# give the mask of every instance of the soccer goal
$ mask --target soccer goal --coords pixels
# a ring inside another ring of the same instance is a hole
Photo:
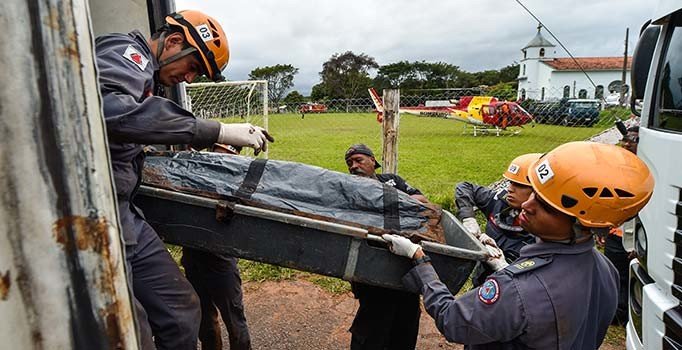
[[[268,107],[267,80],[255,80],[253,81],[234,81],[215,83],[202,83],[186,84],[185,108],[191,111],[196,117],[204,119],[223,119],[223,122],[248,122],[268,129]]]

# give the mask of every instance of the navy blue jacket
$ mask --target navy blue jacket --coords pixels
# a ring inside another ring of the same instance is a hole
[[[96,59],[99,75],[99,85],[101,93],[112,167],[121,217],[124,239],[127,244],[135,244],[136,238],[129,215],[133,215],[129,204],[139,183],[144,159],[142,147],[147,144],[191,144],[201,148],[211,145],[217,140],[220,129],[219,122],[198,119],[171,100],[153,95],[156,86],[154,76],[159,67],[145,39],[140,32],[136,31],[127,34],[112,34],[96,38]]]
[[[481,186],[467,182],[457,184],[455,192],[455,202],[458,208],[457,216],[461,220],[465,218],[474,217],[474,207],[478,208],[486,215],[487,223],[485,233],[496,241],[497,244],[502,250],[509,261],[513,261],[518,258],[521,248],[529,244],[535,243],[535,237],[524,230],[517,222],[519,211],[514,209],[509,206],[505,198],[507,191],[503,189],[502,190],[494,191],[487,187]]]
[[[594,242],[590,240],[576,245],[541,242],[524,247],[521,251],[521,258],[506,268],[491,275],[482,286],[455,298],[439,279],[431,264],[420,264],[405,275],[402,281],[406,288],[423,293],[425,309],[434,319],[439,330],[450,341],[472,345],[471,349],[597,349],[603,341],[608,327],[616,311],[617,300],[618,274],[612,264],[600,253],[594,249]]]

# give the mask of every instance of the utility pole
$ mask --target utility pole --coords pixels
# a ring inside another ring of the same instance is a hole
[[[622,79],[619,103],[622,105],[625,103],[626,83],[626,75],[628,60],[628,44],[629,28],[626,28],[624,57],[623,63],[622,74]]]

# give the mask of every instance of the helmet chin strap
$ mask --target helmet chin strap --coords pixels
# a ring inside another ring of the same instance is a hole
[[[590,239],[595,235],[605,237],[608,233],[609,230],[606,228],[598,228],[588,227],[582,226],[577,220],[573,226],[573,235],[570,244],[581,243],[585,242]]]
[[[158,37],[156,59],[159,66],[159,70],[164,66],[169,64],[182,58],[197,51],[196,49],[190,46],[185,48],[179,52],[171,56],[164,60],[160,60],[165,47],[166,32],[164,32]]]

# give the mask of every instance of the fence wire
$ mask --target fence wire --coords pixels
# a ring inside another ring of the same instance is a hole
[[[612,99],[607,103],[599,91],[579,91],[580,97],[566,96],[566,89],[546,90],[542,99],[517,99],[518,93],[513,90],[492,91],[483,89],[445,89],[441,90],[402,90],[400,102],[401,110],[398,134],[398,173],[414,186],[419,188],[431,199],[447,207],[451,206],[453,186],[459,181],[469,181],[487,185],[497,181],[512,159],[521,154],[548,151],[561,144],[572,141],[593,139],[599,142],[617,143],[621,136],[613,127],[616,120],[620,119],[634,125],[629,108]],[[306,163],[342,172],[347,172],[343,154],[351,144],[364,143],[371,147],[381,162],[382,128],[377,119],[377,109],[368,94],[352,99],[331,99],[320,101],[263,106],[260,98],[251,98],[245,106],[246,97],[234,98],[240,111],[247,110],[253,115],[236,117],[224,114],[224,110],[235,109],[225,105],[225,100],[213,96],[207,97],[221,105],[214,106],[204,104],[204,110],[216,113],[202,112],[201,117],[220,118],[224,121],[253,121],[267,120],[270,133],[277,139],[270,149],[269,158]],[[425,106],[454,106],[463,96],[494,96],[497,100],[515,102],[532,116],[533,121],[520,127],[497,128],[491,125],[474,125],[450,119],[440,114],[431,117],[407,114],[402,108]],[[199,94],[194,94],[192,103],[198,103]],[[257,117],[259,113],[268,115],[266,119]]]

